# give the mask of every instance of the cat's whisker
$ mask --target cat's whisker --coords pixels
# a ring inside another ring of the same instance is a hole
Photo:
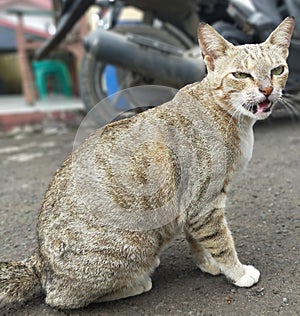
[[[230,129],[230,127],[229,129],[231,122],[232,124],[233,120],[238,112],[240,112],[239,108],[236,108],[233,113],[234,114],[230,115],[230,119],[227,125],[227,126],[226,130],[227,128],[226,138],[228,137],[228,133]],[[230,110],[228,110],[227,109],[226,114],[230,114]]]
[[[237,115],[238,113],[237,119],[240,127],[240,124],[242,120],[243,116],[243,109],[246,108],[246,109],[249,107],[244,104],[240,105],[237,109]]]
[[[230,126],[233,121],[234,118],[236,118],[236,114],[237,114],[237,118],[238,126],[240,126],[240,118],[242,117],[242,113],[239,107],[237,109],[236,107],[234,111],[231,115],[230,113],[230,110],[227,110],[226,113],[230,115],[230,119],[228,123],[227,122],[226,131],[225,139],[228,139],[230,130]]]
[[[280,97],[277,103],[278,103],[283,106],[290,115],[299,118],[300,114],[299,112],[292,103],[293,102],[288,101],[286,98]]]

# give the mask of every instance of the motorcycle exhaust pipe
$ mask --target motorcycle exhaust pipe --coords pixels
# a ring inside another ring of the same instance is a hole
[[[199,59],[188,57],[190,50],[185,53],[170,45],[138,35],[134,34],[121,35],[112,31],[106,31],[101,29],[97,29],[89,34],[84,40],[85,50],[91,53],[100,61],[127,69],[134,72],[140,73],[144,75],[159,79],[162,84],[170,85],[174,87],[179,88],[187,84],[202,80],[206,75],[205,64],[201,57]]]

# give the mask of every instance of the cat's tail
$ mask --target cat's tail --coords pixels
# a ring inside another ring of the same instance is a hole
[[[13,262],[0,262],[0,307],[4,306],[9,304],[22,302],[26,301],[32,297],[41,287],[40,281],[35,268],[37,256],[35,254],[28,259],[23,261]]]

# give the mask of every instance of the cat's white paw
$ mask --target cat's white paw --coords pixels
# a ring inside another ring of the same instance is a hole
[[[245,271],[244,275],[234,283],[236,286],[243,287],[250,287],[256,283],[258,282],[260,276],[260,272],[254,267],[250,265],[244,265],[243,267]]]

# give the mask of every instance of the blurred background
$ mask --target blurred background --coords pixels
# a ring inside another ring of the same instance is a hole
[[[33,61],[33,50],[39,47],[46,39],[55,34],[56,28],[55,14],[52,0],[2,0],[0,3],[0,67],[1,71],[0,78],[0,95],[22,94],[22,81],[18,56],[18,40],[17,35],[19,24],[19,15],[22,15],[23,24],[22,29],[24,40],[29,43],[27,51],[29,61]],[[73,31],[69,35],[68,40],[72,39],[74,42],[83,40],[79,36],[90,30],[94,29],[99,19],[97,15],[98,10],[96,6],[90,8],[85,14],[81,26],[77,25]],[[53,56],[63,60],[67,63],[71,73],[77,71],[80,60],[67,51],[61,51],[57,50]],[[127,21],[131,19],[138,20],[140,17],[140,12],[131,8],[122,13],[121,19],[126,19]],[[74,94],[78,96],[78,87],[74,84]],[[79,35],[79,27],[85,30]],[[73,79],[77,81],[76,75]],[[34,41],[35,45],[29,45],[33,43]]]
[[[296,17],[296,27],[291,45],[289,58],[290,74],[285,93],[285,100],[279,108],[290,115],[297,115],[300,81],[300,66],[298,59],[300,44],[298,33],[299,0],[222,0],[200,0],[174,1],[116,0],[2,0],[0,4],[0,130],[9,130],[15,120],[18,125],[33,122],[45,116],[45,112],[54,112],[56,117],[70,117],[75,113],[86,113],[102,100],[106,100],[97,111],[97,115],[102,124],[117,118],[127,117],[166,101],[173,97],[176,90],[187,84],[203,79],[206,72],[197,41],[197,27],[200,22],[210,23],[219,33],[234,44],[255,43],[263,41],[278,24],[287,16],[292,15]],[[165,86],[171,89],[149,94],[145,100],[127,93],[121,96],[115,93],[128,88],[142,85]]]
[[[48,40],[56,34],[57,25],[69,8],[74,4],[78,5],[79,1],[31,0],[2,0],[0,4],[0,131],[8,132],[17,128],[39,123],[50,117],[56,120],[74,121],[75,126],[89,109],[84,106],[80,93],[79,83],[80,69],[84,53],[82,40],[88,33],[97,28],[103,8],[90,2],[79,17],[74,20],[68,30],[63,32],[61,43],[57,44],[41,61],[37,61],[35,53]],[[118,10],[118,23],[123,20],[127,23],[135,23],[141,19],[141,11],[132,7],[126,7],[122,12]],[[110,5],[110,1],[104,1],[104,6]]]

